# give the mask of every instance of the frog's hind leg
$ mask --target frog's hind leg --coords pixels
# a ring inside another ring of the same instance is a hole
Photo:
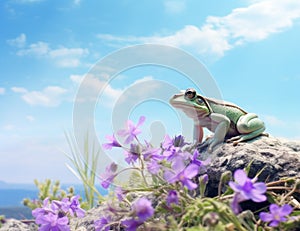
[[[241,142],[245,141],[250,140],[261,135],[267,135],[262,132],[266,129],[264,128],[260,128],[262,129],[259,129],[251,133],[237,136],[232,138],[226,141],[228,142],[232,142],[234,146]]]
[[[258,136],[262,134],[265,129],[265,126],[262,120],[260,120],[256,114],[252,113],[247,113],[249,114],[244,115],[238,120],[237,125],[237,129],[240,134],[240,135],[227,140],[227,142],[233,142],[233,145],[237,145],[240,142],[249,140]]]

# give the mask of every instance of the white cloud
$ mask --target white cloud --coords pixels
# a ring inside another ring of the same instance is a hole
[[[58,49],[52,50],[49,53],[50,57],[54,58],[59,57],[74,56],[78,56],[87,55],[89,53],[87,49],[77,48],[67,48],[63,47]]]
[[[26,35],[23,33],[21,34],[17,37],[14,39],[7,40],[7,43],[12,46],[18,47],[20,48],[25,46],[26,42]]]
[[[77,75],[71,75],[70,77],[71,81],[77,84],[80,84],[84,77],[85,76]]]
[[[56,86],[49,86],[40,91],[29,91],[24,88],[13,87],[12,90],[17,93],[21,93],[23,95],[21,96],[24,101],[30,105],[35,106],[42,106],[51,107],[58,106],[63,100],[63,96],[67,91],[66,89]]]
[[[209,17],[207,20],[208,23],[215,26],[217,30],[222,29],[227,30],[230,34],[230,38],[239,40],[237,42],[245,42],[262,40],[275,33],[280,32],[292,26],[295,20],[300,18],[300,2],[296,0],[287,0],[283,1],[279,0],[266,0],[264,1],[260,1],[253,4],[246,8],[239,8],[234,10],[228,15],[224,17]]]
[[[10,89],[14,92],[19,93],[24,93],[28,92],[27,89],[20,87],[13,87]]]
[[[17,53],[17,55],[22,56],[47,56],[50,50],[48,43],[42,42],[36,42],[38,43],[30,44],[27,48],[19,50]]]
[[[127,37],[121,37],[105,34],[98,35],[99,39],[107,40],[111,42],[122,43],[155,43],[193,49],[200,54],[205,55],[212,55],[216,57],[222,57],[225,52],[237,46],[248,42],[259,41],[267,38],[272,34],[281,32],[292,26],[296,20],[300,18],[300,1],[296,0],[263,0],[261,1],[255,1],[247,7],[234,9],[231,13],[223,17],[209,16],[201,27],[199,27],[192,25],[188,25],[172,34],[167,36],[160,36],[138,37],[131,36]]]
[[[166,0],[164,3],[165,11],[168,13],[172,14],[176,14],[180,13],[184,11],[186,7],[186,5],[185,1],[181,0]]]
[[[0,87],[0,95],[6,94],[5,93],[5,88]]]
[[[146,76],[135,81],[131,84],[123,88],[114,88],[108,81],[100,79],[92,74],[88,74],[84,76],[78,75],[71,75],[70,78],[74,83],[79,84],[84,84],[84,88],[87,90],[86,94],[82,94],[85,98],[77,98],[78,102],[94,101],[98,101],[98,104],[104,106],[111,108],[116,102],[121,97],[124,102],[128,100],[132,97],[133,98],[147,95],[149,93],[153,93],[158,87],[157,83],[152,82],[146,86],[148,88],[135,89],[134,92],[128,91],[127,90],[134,86],[134,85],[149,81],[149,80],[153,80],[153,76]],[[97,99],[98,93],[100,93],[99,97]],[[102,93],[99,91],[103,89]]]
[[[101,94],[99,97],[100,102],[106,102],[106,106],[111,105],[115,102],[122,93],[122,89],[114,89],[106,80],[106,79],[101,78],[101,79],[96,76],[92,74],[82,75],[71,75],[70,78],[74,83],[79,84],[83,84],[83,88],[87,90],[86,94],[80,94],[84,97],[75,99],[81,102],[90,101],[95,101],[99,99],[97,97],[99,93]],[[100,91],[103,89],[102,93]]]
[[[140,83],[150,81],[148,80],[153,80],[153,77],[151,76],[144,76],[144,77],[135,81],[134,82],[132,85]]]
[[[76,58],[63,58],[65,59],[60,59],[56,61],[56,64],[61,67],[76,67],[80,66],[81,62],[80,63],[80,59]]]
[[[30,44],[27,46],[25,46],[26,40],[26,34],[22,34],[17,38],[12,40],[8,40],[8,43],[17,47],[20,48],[16,54],[19,56],[29,56],[41,58],[47,58],[53,61],[57,65],[61,67],[76,67],[81,65],[81,58],[82,58],[89,54],[89,50],[82,48],[69,48],[62,46],[56,49],[51,48],[51,47],[48,43],[40,41],[35,43]]]

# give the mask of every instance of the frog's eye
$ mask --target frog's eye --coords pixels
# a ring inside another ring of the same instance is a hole
[[[197,103],[202,104],[204,103],[203,99],[199,98],[197,98]]]
[[[188,88],[185,92],[185,96],[184,94],[185,99],[190,100],[191,100],[195,99],[196,95],[196,91],[192,88]]]

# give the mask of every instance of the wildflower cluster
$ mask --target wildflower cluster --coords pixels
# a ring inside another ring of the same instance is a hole
[[[291,221],[290,215],[294,209],[288,204],[284,204],[285,200],[277,201],[273,199],[270,208],[270,213],[263,207],[264,212],[255,214],[255,218],[246,221],[242,216],[243,212],[239,204],[246,201],[252,201],[257,203],[267,201],[267,196],[268,185],[262,182],[257,182],[257,178],[250,179],[245,171],[239,169],[234,172],[234,181],[230,181],[228,190],[216,198],[205,197],[205,192],[209,179],[206,173],[210,160],[203,160],[196,147],[184,141],[184,137],[180,135],[172,138],[167,135],[159,147],[153,147],[148,141],[141,143],[138,136],[141,132],[140,127],[146,119],[141,116],[136,126],[132,121],[128,121],[124,129],[111,136],[107,136],[108,143],[103,144],[103,149],[121,148],[124,152],[124,158],[129,167],[118,170],[117,164],[112,163],[106,167],[106,171],[101,176],[101,184],[104,189],[110,188],[113,193],[106,201],[99,219],[94,222],[96,231],[107,230],[116,230],[123,229],[132,231],[139,230],[149,230],[153,227],[157,230],[184,230],[188,227],[192,230],[196,228],[208,228],[212,230],[254,230],[255,225],[259,224],[260,218],[260,225],[278,226],[283,222]],[[117,184],[119,175],[127,171],[131,171],[131,177],[127,183],[121,186]],[[124,138],[124,143],[120,142],[120,137]]]
[[[43,201],[43,205],[41,208],[37,208],[32,211],[32,215],[36,218],[35,219],[36,224],[40,225],[39,231],[70,231],[69,222],[69,217],[85,217],[85,212],[80,206],[79,200],[79,196],[74,196],[71,198],[65,198],[60,201],[56,200],[50,201],[48,197]]]
[[[126,122],[127,128],[117,132],[117,135],[124,138],[124,146],[117,140],[115,135],[107,136],[109,143],[102,144],[104,149],[121,148],[124,150],[124,160],[128,163],[129,167],[118,172],[117,165],[112,163],[106,167],[106,171],[101,176],[101,187],[114,189],[116,197],[118,198],[118,205],[112,203],[108,205],[106,214],[95,222],[96,230],[108,230],[111,224],[116,222],[128,230],[135,230],[139,227],[145,225],[147,220],[154,217],[154,202],[151,197],[151,191],[157,190],[162,192],[156,199],[158,199],[156,207],[165,210],[174,211],[173,207],[182,203],[181,194],[188,195],[188,192],[196,189],[199,185],[192,179],[197,176],[205,174],[206,166],[209,161],[204,161],[200,160],[198,151],[185,141],[183,136],[177,136],[172,139],[167,135],[159,147],[153,147],[149,142],[141,143],[137,136],[141,133],[140,126],[145,122],[145,117],[140,117],[138,124],[134,125],[131,121]],[[113,183],[117,176],[124,171],[132,171],[132,178],[135,177],[134,184],[121,187],[115,187]],[[134,199],[132,195],[138,192],[138,197]]]
[[[231,206],[232,209],[237,215],[241,210],[239,206],[239,203],[244,201],[251,200],[255,202],[263,202],[267,200],[267,198],[264,194],[267,192],[267,187],[265,183],[260,182],[256,183],[256,178],[252,179],[248,178],[246,174],[243,170],[236,170],[234,174],[235,182],[229,182],[229,186],[235,191]],[[277,227],[281,222],[287,221],[287,217],[293,210],[291,206],[287,204],[285,204],[281,207],[276,204],[270,204],[270,213],[265,212],[261,212],[259,215],[260,219],[265,222],[270,222],[269,226],[273,227]]]

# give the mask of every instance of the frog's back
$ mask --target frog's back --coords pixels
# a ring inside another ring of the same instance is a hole
[[[214,99],[208,98],[207,97],[207,101],[213,111],[213,112],[225,115],[235,124],[236,124],[239,118],[243,115],[247,114],[248,113],[236,105],[232,103]]]

